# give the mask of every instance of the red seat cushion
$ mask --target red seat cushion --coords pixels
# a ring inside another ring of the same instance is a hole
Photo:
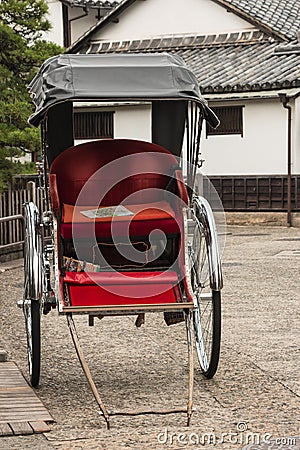
[[[180,294],[178,287],[178,276],[176,272],[172,271],[167,271],[163,272],[103,272],[87,273],[83,272],[79,273],[69,272],[61,279],[66,283],[70,297],[72,306],[122,305],[157,304],[175,303],[182,300]]]
[[[165,189],[173,174],[171,168],[179,165],[176,157],[162,147],[152,143],[134,140],[122,139],[105,139],[81,144],[64,150],[53,162],[50,168],[50,193],[53,209],[58,209],[63,203],[84,205],[99,204],[106,206],[119,204],[135,192],[135,196],[129,203],[144,203],[162,200],[161,192]]]
[[[80,238],[87,238],[95,235],[102,238],[111,238],[112,232],[116,236],[145,236],[156,229],[162,230],[165,234],[179,233],[181,228],[181,217],[176,214],[168,202],[162,201],[139,205],[123,205],[130,215],[110,215],[99,218],[90,218],[83,214],[85,211],[101,210],[107,212],[107,207],[101,208],[90,206],[76,206],[64,204],[62,212],[61,234],[63,238],[69,239],[73,236]]]

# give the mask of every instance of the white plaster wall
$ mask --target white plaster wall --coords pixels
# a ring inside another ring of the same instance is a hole
[[[114,111],[114,138],[118,138],[142,140],[149,142],[151,142],[151,127],[152,123],[151,116],[151,105],[136,105],[134,106],[122,106],[102,108],[100,109],[104,111]],[[75,139],[75,145],[91,141],[96,139]],[[77,111],[81,110],[78,107]],[[90,109],[95,111],[95,108]]]
[[[292,173],[296,174],[300,174],[300,96],[295,101],[291,102],[292,108],[292,128],[293,132],[292,137]]]
[[[210,0],[186,0],[179,2],[172,0],[139,0],[122,13],[119,17],[119,22],[106,25],[103,30],[93,37],[93,40],[122,40],[141,39],[158,35],[187,34],[209,34],[235,31],[254,28],[250,24],[231,13],[227,13],[226,9],[216,4]]]
[[[84,13],[83,8],[74,7],[69,9],[69,20],[71,19],[71,41],[73,43],[95,24],[97,22],[96,15],[98,10],[90,9],[88,15],[83,17]],[[77,20],[73,20],[72,19],[76,19]]]
[[[62,9],[62,5],[60,1],[56,0],[47,0],[49,12],[48,13],[48,19],[52,25],[52,29],[46,33],[45,38],[47,40],[54,42],[59,45],[63,47],[63,28]]]
[[[205,129],[203,130],[202,145],[202,154],[205,161],[203,168],[203,173],[210,175],[256,175],[287,174],[287,115],[279,100],[275,99],[261,101],[250,101],[235,103],[241,105],[246,105],[243,109],[244,136],[236,135],[227,135],[205,137]]]
[[[62,7],[62,3],[58,0],[47,0],[49,12],[48,13],[48,18],[52,25],[52,29],[46,33],[45,38],[50,41],[57,43],[59,45],[63,46],[63,28]],[[97,10],[91,8],[88,15],[84,17],[79,18],[71,22],[71,41],[72,43],[85,33],[88,30],[97,22],[96,13],[97,15]],[[74,19],[78,17],[83,16],[84,12],[82,8],[78,7],[68,8],[69,14],[69,19]]]
[[[151,105],[142,105],[144,106],[128,107],[120,107],[115,109],[114,120],[114,126],[115,138],[124,138],[142,140],[146,141],[151,142]]]
[[[201,171],[207,175],[283,175],[287,173],[287,111],[282,106],[278,98],[269,100],[251,100],[233,103],[234,102],[222,103],[223,106],[236,104],[244,105],[243,114],[244,133],[242,137],[238,135],[225,135],[205,137],[205,125],[203,129],[201,147],[202,157],[205,161]],[[151,105],[139,105],[137,106],[125,106],[113,108],[105,108],[115,111],[114,118],[114,138],[121,138],[138,139],[151,142]],[[293,119],[295,126],[292,137],[293,150],[292,163],[292,173],[300,173],[300,122]],[[293,116],[300,113],[300,98],[291,103],[293,110]]]

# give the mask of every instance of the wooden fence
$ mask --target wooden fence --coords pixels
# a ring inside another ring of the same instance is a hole
[[[287,211],[288,203],[288,180],[286,175],[262,176],[212,176],[204,180],[204,189],[207,193],[213,184],[222,202],[225,211],[244,211],[248,212],[255,211],[278,212],[283,212]],[[291,207],[293,212],[300,212],[300,176],[294,174],[291,178]]]
[[[44,199],[44,190],[37,188],[34,182],[29,182],[26,189],[18,190],[9,190],[0,194],[0,217],[4,218],[8,216],[23,215],[23,206],[24,202],[33,201],[38,207],[41,214],[46,208],[46,203]],[[0,256],[22,249],[22,245],[24,237],[23,221],[19,220],[11,220],[6,222],[0,223]],[[16,244],[14,249],[11,244]]]

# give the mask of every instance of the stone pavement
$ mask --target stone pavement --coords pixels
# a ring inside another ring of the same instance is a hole
[[[222,351],[219,369],[213,380],[204,380],[196,368],[194,400],[195,410],[190,428],[185,427],[185,415],[121,417],[112,417],[111,430],[107,431],[77,360],[64,317],[58,317],[55,311],[42,319],[43,340],[41,385],[36,392],[56,421],[50,432],[40,435],[0,438],[0,449],[90,449],[118,450],[125,448],[133,450],[154,449],[213,448],[223,450],[272,448],[277,449],[299,449],[300,397],[299,365],[300,361],[299,336],[299,296],[300,234],[299,229],[279,227],[230,227],[227,232],[223,263],[224,274]],[[146,324],[139,329],[134,328],[134,318],[126,317],[106,318],[89,328],[85,316],[76,319],[81,341],[97,385],[108,409],[131,409],[179,407],[185,405],[187,394],[187,349],[184,324],[166,327],[160,314],[148,314]],[[23,270],[19,267],[0,272],[0,348],[7,350],[9,360],[14,360],[27,378],[26,341],[22,313],[16,306],[16,301],[22,297]]]

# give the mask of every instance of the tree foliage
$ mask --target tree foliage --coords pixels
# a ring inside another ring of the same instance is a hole
[[[40,135],[39,130],[31,128],[27,122],[29,116],[34,110],[27,90],[27,86],[44,60],[61,52],[61,48],[54,44],[43,39],[43,34],[51,28],[50,24],[47,18],[47,3],[43,0],[0,0],[0,190],[14,173],[20,170],[20,164],[15,159],[25,154],[38,151],[40,147]]]
[[[3,23],[7,25],[16,33],[29,41],[33,41],[34,39],[41,38],[43,32],[47,31],[52,27],[46,17],[48,11],[48,7],[44,0],[2,0],[0,6],[0,11]]]

